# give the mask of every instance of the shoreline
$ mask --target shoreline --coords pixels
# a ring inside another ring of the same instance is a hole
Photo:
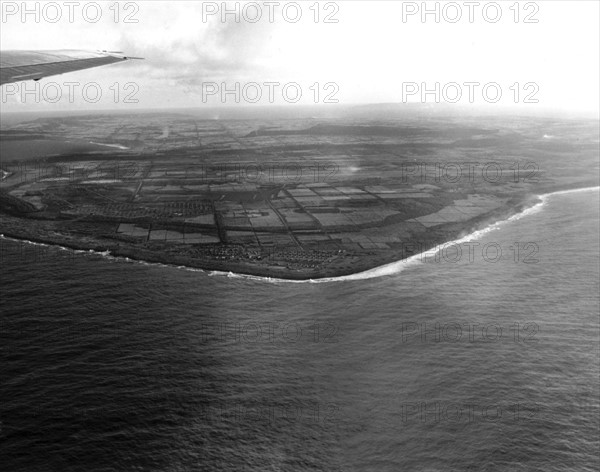
[[[504,207],[468,221],[469,225],[465,236],[460,236],[465,232],[464,228],[452,236],[448,230],[444,241],[437,241],[419,253],[390,260],[390,255],[375,257],[367,257],[349,271],[333,267],[311,270],[311,274],[294,272],[284,268],[276,269],[272,266],[256,265],[214,261],[196,260],[197,264],[191,264],[187,261],[174,260],[167,255],[155,253],[146,249],[131,247],[104,247],[100,244],[87,244],[80,240],[59,241],[49,238],[24,236],[6,231],[0,232],[0,239],[73,251],[83,254],[93,254],[127,262],[161,266],[205,273],[209,276],[222,276],[276,282],[316,283],[342,281],[366,278],[371,278],[387,275],[384,269],[394,267],[398,264],[407,264],[427,254],[435,254],[446,244],[471,240],[477,238],[505,222],[513,221],[529,214],[533,209],[542,207],[550,196],[578,192],[600,190],[600,186],[562,189],[523,198],[512,206]],[[280,270],[281,274],[275,273]]]

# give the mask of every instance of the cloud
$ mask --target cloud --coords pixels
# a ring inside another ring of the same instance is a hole
[[[161,12],[150,12],[140,19],[140,25],[122,29],[118,41],[120,48],[130,54],[144,57],[146,61],[141,65],[140,71],[145,77],[167,81],[172,84],[190,88],[199,86],[206,81],[241,79],[264,73],[264,63],[261,64],[261,56],[270,43],[269,39],[274,35],[275,25],[267,22],[249,23],[244,21],[223,23],[218,16],[210,17],[208,22],[202,24],[200,4],[194,4],[184,8],[165,8],[163,3]]]

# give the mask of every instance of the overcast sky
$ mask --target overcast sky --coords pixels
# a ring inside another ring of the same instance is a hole
[[[431,103],[457,101],[463,105],[507,106],[556,108],[597,113],[599,100],[599,1],[543,1],[485,3],[469,6],[469,2],[426,2],[427,9],[439,8],[438,24],[434,12],[422,18],[422,2],[382,2],[364,1],[310,2],[281,2],[276,7],[262,1],[249,5],[239,1],[239,23],[233,13],[222,19],[223,2],[114,2],[98,2],[100,10],[89,1],[70,6],[68,2],[27,2],[31,12],[23,18],[21,2],[2,2],[1,49],[106,49],[146,58],[142,61],[108,66],[44,79],[39,83],[96,82],[104,94],[98,103],[92,103],[79,92],[70,100],[67,87],[61,86],[63,97],[55,103],[48,103],[41,91],[39,102],[28,95],[23,104],[19,93],[3,98],[2,111],[118,108],[122,109],[209,106],[252,106],[259,91],[263,95],[259,103],[268,104],[272,96],[274,103],[293,105],[299,90],[303,96],[297,103],[330,106],[327,100],[347,104],[413,101]],[[437,81],[441,94],[421,95],[422,85],[434,90]],[[221,95],[222,85],[234,91],[238,82],[240,94]],[[124,103],[127,94],[139,103]],[[503,94],[499,102],[493,105],[498,90]],[[236,3],[230,1],[227,6],[233,11]],[[260,8],[262,18],[254,22]],[[465,86],[465,81],[481,84]],[[54,22],[60,9],[61,19]],[[299,11],[303,16],[294,22]]]

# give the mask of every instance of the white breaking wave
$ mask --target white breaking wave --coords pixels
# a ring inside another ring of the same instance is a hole
[[[104,143],[90,142],[92,144],[98,145],[102,146],[115,148],[123,150],[128,150],[129,148],[122,145],[116,144],[108,144]]]
[[[543,199],[546,199],[553,196],[566,194],[583,192],[592,191],[596,191],[600,190],[600,187],[587,187],[583,188],[575,189],[559,191],[541,195],[539,197]]]
[[[88,254],[99,255],[109,260],[133,263],[151,266],[174,268],[191,272],[200,272],[205,273],[209,276],[223,276],[230,278],[255,280],[263,282],[280,283],[320,283],[339,282],[357,280],[363,280],[398,274],[408,267],[422,264],[422,260],[430,256],[434,256],[447,245],[456,245],[480,239],[486,234],[499,228],[506,223],[516,221],[522,218],[539,212],[551,197],[566,194],[593,191],[599,191],[600,187],[587,187],[578,189],[560,191],[539,195],[539,202],[532,206],[506,219],[494,223],[480,230],[475,231],[461,238],[446,242],[420,254],[416,254],[410,257],[361,272],[344,276],[317,279],[301,280],[293,280],[251,275],[219,271],[206,271],[202,269],[167,264],[133,260],[127,257],[115,256],[111,255],[109,251],[98,252],[91,249],[87,250],[78,250],[58,245],[42,243],[21,239],[17,239],[0,235],[0,239],[24,243],[36,246],[52,247],[82,255]]]
[[[600,187],[588,187],[586,188],[560,191],[539,195],[538,197],[540,201],[534,205],[504,220],[499,221],[456,240],[446,242],[420,254],[416,254],[408,258],[390,263],[361,272],[344,276],[299,281],[294,280],[270,278],[241,274],[223,273],[213,273],[213,275],[226,275],[230,277],[245,278],[270,282],[293,283],[318,283],[339,282],[355,280],[363,280],[391,275],[395,275],[401,272],[406,268],[422,264],[423,260],[434,256],[441,250],[449,245],[459,245],[466,242],[475,241],[481,238],[488,233],[500,228],[504,224],[516,221],[524,217],[532,215],[539,212],[551,196],[588,191],[598,191]]]
[[[75,254],[100,256],[108,260],[133,263],[148,266],[164,267],[180,269],[193,272],[205,272],[204,270],[185,266],[178,266],[160,263],[149,262],[141,260],[130,259],[129,257],[119,256],[113,256],[110,252],[110,250],[102,251],[96,251],[92,249],[75,249],[54,244],[41,243],[24,239],[19,239],[6,236],[0,233],[0,240],[5,240],[17,243],[24,243],[31,246],[36,246],[54,248],[63,251],[69,251]]]

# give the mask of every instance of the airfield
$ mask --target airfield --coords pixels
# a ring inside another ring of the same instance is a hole
[[[0,234],[77,248],[98,250],[135,259],[281,278],[306,279],[350,274],[407,257],[504,218],[534,203],[536,194],[559,189],[597,185],[597,165],[593,126],[583,123],[551,124],[533,120],[513,120],[510,125],[470,120],[440,123],[434,120],[313,119],[235,120],[200,119],[190,115],[170,113],[129,115],[94,115],[30,120],[2,130],[2,142],[11,155],[2,162]],[[19,142],[34,148],[25,160],[19,153]],[[551,126],[560,139],[549,138],[546,130]],[[578,165],[565,166],[566,156]],[[595,174],[581,171],[596,167]]]

